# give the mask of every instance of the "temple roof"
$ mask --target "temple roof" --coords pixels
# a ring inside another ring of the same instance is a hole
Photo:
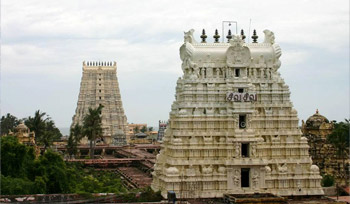
[[[14,128],[18,131],[19,130],[29,130],[29,129],[23,122],[21,123],[16,127]]]
[[[248,67],[252,63],[265,64],[264,66],[272,67],[274,66],[278,68],[280,65],[279,58],[282,54],[279,45],[275,43],[274,33],[268,30],[264,30],[265,38],[263,42],[259,43],[248,43],[239,35],[233,35],[233,39],[230,39],[229,42],[219,42],[209,43],[205,42],[200,43],[195,40],[193,36],[194,31],[193,29],[188,32],[185,32],[184,43],[180,49],[180,56],[182,61],[190,60],[191,65],[195,64],[200,67],[228,66],[233,67]]]
[[[135,134],[136,137],[141,138],[143,138],[149,136],[145,133],[140,132],[140,133]]]
[[[318,109],[317,109],[315,114],[314,114],[307,119],[306,122],[306,127],[309,128],[316,128],[318,129],[322,124],[323,123],[329,123],[329,120],[324,116],[320,114],[319,113]]]

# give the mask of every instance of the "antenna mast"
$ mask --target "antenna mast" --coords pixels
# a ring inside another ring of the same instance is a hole
[[[251,24],[251,20],[250,18],[249,28],[248,41],[249,44],[250,42],[250,38],[251,34],[250,36]]]
[[[224,32],[224,24],[227,23],[228,23],[228,24],[230,27],[232,23],[235,23],[236,25],[236,36],[238,31],[237,25],[237,21],[222,21],[222,42],[224,42],[225,35]]]

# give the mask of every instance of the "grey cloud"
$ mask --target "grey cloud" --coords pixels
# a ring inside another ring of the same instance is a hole
[[[176,79],[182,74],[179,48],[183,40],[183,32],[192,28],[196,30],[195,37],[198,41],[202,28],[206,29],[210,39],[216,28],[221,32],[221,21],[226,20],[237,20],[239,29],[243,28],[248,36],[249,19],[253,19],[251,29],[258,29],[259,41],[263,39],[263,29],[270,29],[275,33],[276,42],[280,43],[283,52],[281,72],[292,92],[292,99],[301,119],[304,119],[318,107],[323,114],[331,119],[341,120],[349,114],[349,100],[344,94],[344,87],[348,89],[349,20],[348,16],[349,10],[348,1],[338,1],[335,5],[334,1],[266,1],[262,2],[250,1],[221,1],[215,2],[207,0],[185,1],[169,1],[153,0],[140,3],[125,0],[55,1],[31,0],[8,0],[2,2],[2,113],[10,112],[21,117],[31,115],[38,108],[49,113],[60,127],[69,127],[77,101],[81,74],[81,63],[85,60],[117,61],[119,78],[124,105],[129,122],[147,122],[155,126],[159,119],[166,120],[175,94]],[[339,98],[336,101],[328,97],[324,93]],[[337,110],[332,109],[332,104],[338,106]],[[144,104],[140,105],[140,99]]]

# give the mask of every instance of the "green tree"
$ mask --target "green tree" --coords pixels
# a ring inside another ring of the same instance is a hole
[[[30,130],[35,132],[35,139],[37,144],[42,145],[44,146],[44,150],[45,150],[52,145],[53,141],[58,139],[62,137],[62,135],[59,130],[55,125],[54,121],[48,116],[47,116],[45,112],[40,112],[40,110],[37,110],[34,115],[34,117],[29,116],[25,121],[25,123],[28,127]]]
[[[153,131],[153,127],[149,127],[148,130],[149,132]]]
[[[1,194],[4,195],[16,195],[31,194],[35,193],[34,188],[34,183],[26,178],[14,178],[9,176],[7,177],[1,174]]]
[[[344,119],[346,121],[337,123],[336,121],[334,124],[334,128],[331,134],[327,136],[327,140],[336,148],[336,153],[342,160],[344,171],[346,171],[345,168],[345,159],[349,157],[349,136],[350,124],[348,119]]]
[[[27,178],[27,174],[28,176],[33,167],[35,157],[33,148],[24,145],[19,143],[17,138],[12,136],[2,136],[1,139],[1,194],[27,194],[34,193],[32,189],[34,183]]]
[[[102,119],[101,115],[103,106],[101,104],[100,106],[94,109],[93,108],[89,108],[89,110],[88,114],[84,117],[83,130],[83,135],[87,136],[90,141],[90,158],[93,159],[94,157],[94,150],[96,143],[96,139],[100,137],[102,137]]]
[[[20,120],[19,120],[14,116],[9,113],[7,113],[6,116],[2,116],[0,121],[1,125],[1,136],[6,135],[11,131],[13,132],[15,127],[20,124]]]
[[[35,159],[34,149],[19,143],[17,138],[12,136],[2,136],[1,139],[1,174],[5,176],[18,177],[22,177],[28,174],[28,172]]]
[[[143,126],[140,131],[143,133],[145,133],[147,131],[147,127],[145,126]]]
[[[335,181],[333,176],[327,174],[323,176],[321,183],[323,187],[328,187],[333,186]]]
[[[46,150],[46,148],[52,145],[53,141],[60,139],[62,136],[62,135],[58,128],[57,128],[52,120],[48,120],[45,124],[45,130],[40,142],[44,145],[44,149]]]
[[[79,123],[72,127],[71,127],[70,131],[70,135],[68,139],[67,145],[67,149],[70,155],[75,155],[77,152],[77,146],[80,141],[83,137],[83,131],[82,126],[79,125]]]
[[[35,193],[44,194],[46,193],[46,183],[43,177],[39,176],[36,176],[34,182],[34,189]]]
[[[29,116],[25,121],[25,123],[30,130],[35,132],[35,140],[37,144],[40,141],[44,134],[45,130],[45,123],[51,118],[47,117],[45,112],[40,112],[40,110],[37,110],[34,115],[34,117]]]
[[[67,169],[64,161],[60,155],[50,150],[44,153],[44,155],[40,156],[38,160],[35,162],[34,173],[36,180],[37,178],[37,183],[38,183],[42,182],[36,177],[41,176],[42,176],[46,184],[46,193],[65,193],[69,192],[69,187],[68,189],[69,184],[67,174]]]
[[[95,171],[91,169],[82,168],[82,164],[70,163],[65,163],[61,155],[52,151],[50,149],[36,159],[35,158],[33,148],[19,143],[16,137],[10,136],[5,136],[1,138],[1,182],[0,195],[28,194],[49,193],[78,193],[82,194],[91,193],[119,193],[128,191],[124,187],[118,175],[111,172],[105,172]]]
[[[137,125],[134,129],[134,133],[139,133],[139,127]]]

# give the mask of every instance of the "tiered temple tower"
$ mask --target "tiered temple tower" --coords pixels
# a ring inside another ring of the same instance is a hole
[[[105,106],[102,110],[102,117],[103,139],[105,144],[118,145],[126,145],[126,140],[125,136],[128,130],[127,125],[127,117],[125,116],[120,93],[116,70],[117,70],[116,62],[83,62],[83,73],[78,101],[75,115],[73,117],[73,121],[72,126],[78,123],[82,126],[84,117],[88,112],[88,108],[95,108],[101,105]]]
[[[167,191],[175,191],[178,197],[186,198],[193,197],[221,197],[224,193],[233,194],[270,193],[286,196],[293,195],[322,195],[323,191],[320,185],[321,178],[318,167],[312,164],[312,160],[308,153],[309,146],[298,125],[297,111],[293,107],[290,97],[289,87],[285,83],[279,73],[281,50],[279,45],[275,43],[274,33],[268,30],[264,30],[265,38],[261,44],[256,41],[258,37],[254,29],[253,43],[246,43],[243,31],[238,36],[227,35],[228,43],[219,43],[220,36],[215,32],[215,43],[207,43],[204,29],[201,43],[196,42],[193,36],[194,29],[185,33],[184,42],[180,49],[180,55],[182,62],[183,76],[178,79],[177,83],[175,100],[171,108],[169,124],[164,137],[162,146],[154,167],[152,189],[161,191],[163,196],[167,197]]]
[[[165,131],[168,124],[167,121],[163,121],[159,120],[159,126],[158,130],[157,141],[160,141],[158,142],[162,141],[162,140],[164,136]]]

